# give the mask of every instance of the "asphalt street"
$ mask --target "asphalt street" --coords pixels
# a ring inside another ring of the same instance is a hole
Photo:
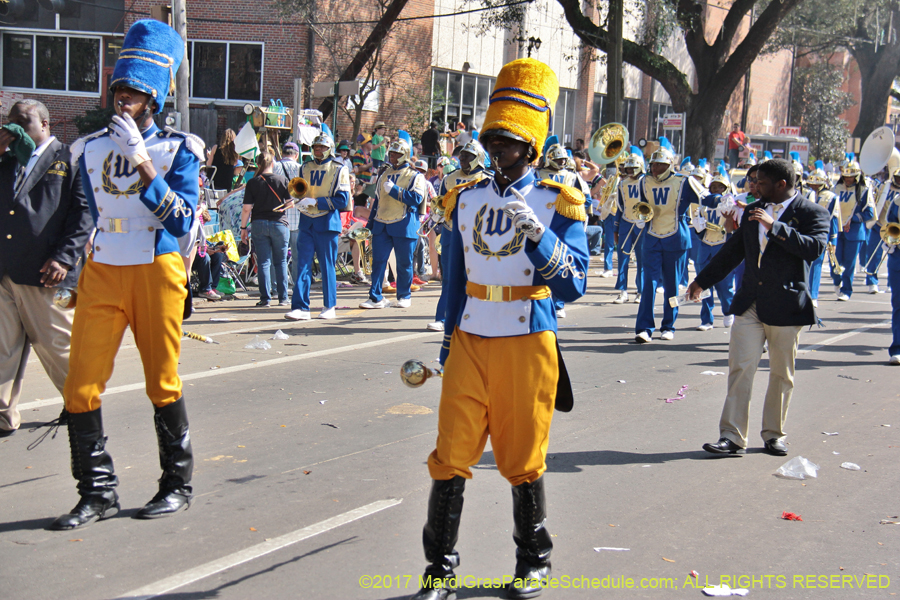
[[[170,519],[140,521],[129,518],[155,493],[159,469],[151,405],[143,392],[143,371],[130,335],[126,335],[103,405],[105,426],[119,478],[122,513],[82,530],[52,533],[44,528],[78,501],[65,431],[27,450],[43,431],[28,430],[57,416],[63,403],[34,356],[29,364],[22,400],[23,426],[16,435],[0,440],[2,511],[0,525],[0,598],[31,599],[395,599],[413,595],[425,565],[420,539],[430,482],[425,462],[435,442],[440,383],[431,381],[415,391],[402,385],[398,373],[405,359],[436,360],[442,334],[427,331],[440,290],[433,284],[415,293],[411,309],[358,310],[365,287],[338,290],[338,320],[296,323],[283,320],[284,308],[254,308],[255,299],[202,304],[184,328],[214,338],[218,345],[184,340],[180,366],[195,450],[194,499],[191,509]],[[698,304],[681,309],[674,341],[634,344],[635,304],[612,305],[614,279],[600,278],[595,258],[586,294],[560,322],[559,338],[575,391],[575,410],[554,415],[547,463],[548,527],[554,537],[553,568],[556,588],[545,591],[545,598],[701,598],[705,582],[749,589],[749,598],[889,598],[900,592],[900,430],[898,370],[887,365],[890,336],[890,295],[858,293],[846,304],[823,292],[819,312],[825,326],[803,331],[793,399],[787,424],[789,457],[765,455],[757,432],[769,367],[765,358],[757,375],[751,412],[751,448],[745,456],[715,458],[701,450],[702,443],[715,441],[725,391],[729,334],[716,308],[716,329],[701,333]],[[493,583],[511,574],[515,564],[509,484],[497,473],[489,444],[467,487],[459,542],[461,598],[503,598]],[[817,478],[800,481],[774,477],[777,467],[799,455],[820,466]],[[258,337],[272,345],[268,350],[244,348]],[[785,511],[801,515],[802,522],[781,519]],[[845,461],[860,465],[858,472],[840,467]],[[270,340],[278,328],[291,337]]]

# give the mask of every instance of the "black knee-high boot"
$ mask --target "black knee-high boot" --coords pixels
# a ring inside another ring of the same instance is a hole
[[[532,483],[526,483],[512,487],[514,519],[515,527],[513,537],[517,546],[516,555],[517,559],[514,580],[507,588],[507,598],[516,599],[534,598],[540,595],[542,591],[541,580],[549,577],[551,570],[550,556],[553,545],[550,535],[545,526],[546,520],[546,503],[544,491],[543,476]]]
[[[459,555],[454,549],[457,541],[463,503],[463,495],[465,487],[465,478],[457,476],[449,480],[434,480],[428,503],[428,515],[427,522],[423,530],[423,544],[426,558],[430,563],[425,572],[420,590],[411,600],[454,600],[457,596],[451,582],[455,577],[453,569],[459,566]]]
[[[48,528],[52,530],[69,530],[83,527],[95,521],[113,516],[119,511],[120,507],[115,489],[118,483],[111,457],[105,450],[106,438],[103,431],[101,409],[85,413],[68,413],[67,424],[71,454],[71,468],[73,476],[78,482],[77,486],[81,499],[72,511],[57,518]]]
[[[152,500],[136,513],[133,517],[140,519],[160,518],[174,514],[189,507],[192,496],[192,488],[190,484],[193,467],[193,459],[189,428],[184,398],[180,397],[176,402],[160,407],[155,407],[154,419],[157,433],[161,467],[163,472],[159,482],[159,491]]]

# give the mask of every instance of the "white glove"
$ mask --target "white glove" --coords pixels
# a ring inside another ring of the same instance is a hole
[[[301,211],[308,208],[317,206],[317,200],[314,198],[304,198],[297,203],[297,208],[301,210]]]
[[[124,116],[114,115],[112,118],[112,122],[108,128],[110,134],[110,138],[117,144],[120,149],[122,154],[127,158],[134,168],[145,162],[150,161],[140,130],[135,122],[130,115],[126,114]]]
[[[733,194],[725,194],[722,200],[716,209],[720,217],[724,217],[733,215],[737,206],[735,202]]]
[[[891,245],[884,243],[882,243],[882,251],[888,254],[891,254],[896,250],[897,246],[895,245]]]
[[[643,221],[638,221],[634,224],[638,229],[642,229],[645,227],[646,223]]]
[[[385,179],[385,180],[382,187],[385,193],[390,194],[395,187],[397,187],[395,183],[389,179]]]
[[[705,230],[706,224],[706,220],[702,217],[698,216],[692,218],[691,223],[697,233],[701,233]]]
[[[512,218],[512,223],[517,231],[522,231],[532,242],[539,243],[546,228],[541,224],[533,210],[525,203],[524,198],[515,188],[510,189],[517,200],[504,205],[502,211]]]

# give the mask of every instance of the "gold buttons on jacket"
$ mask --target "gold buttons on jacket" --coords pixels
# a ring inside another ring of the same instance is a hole
[[[88,173],[93,173],[94,170],[92,168],[88,170]]]
[[[469,314],[464,314],[464,320],[469,318]]]
[[[102,249],[98,246],[94,246],[94,251],[100,252],[99,251]]]
[[[468,275],[470,273],[470,269],[468,267],[466,270],[466,274]]]
[[[150,226],[149,225],[147,229],[151,232],[154,231],[154,227]]]
[[[94,190],[94,192],[99,192],[99,187],[95,187]]]
[[[546,208],[549,209],[553,208],[554,204],[554,203],[551,202],[546,204]]]
[[[12,235],[10,234],[9,234],[5,237],[8,239],[12,239]]]
[[[519,322],[524,323],[526,321],[526,317],[524,316],[520,316],[519,318]]]
[[[15,213],[15,211],[14,210],[10,210],[9,213],[10,215],[14,215]]]
[[[103,207],[98,207],[98,212],[103,212]]]
[[[460,231],[464,231],[466,230],[466,226],[464,224],[460,225]]]
[[[465,203],[461,203],[460,205],[460,209],[465,209]]]
[[[468,252],[469,251],[469,247],[467,246],[465,246],[464,251],[464,252]]]
[[[525,275],[528,276],[532,273],[530,269],[525,269],[524,272]]]

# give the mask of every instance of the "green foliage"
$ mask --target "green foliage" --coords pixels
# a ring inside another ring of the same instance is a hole
[[[413,89],[405,89],[398,99],[401,105],[405,108],[406,120],[403,127],[411,136],[414,142],[419,142],[421,135],[428,127],[434,113],[442,108],[446,98],[440,90],[436,90],[433,98],[429,92],[421,93]]]
[[[890,8],[897,0],[866,0],[862,2],[855,0],[805,0],[800,6],[785,17],[767,44],[766,53],[797,47],[801,54],[816,53],[828,53],[840,48],[850,49],[859,44],[871,44],[873,40],[879,39],[879,45],[884,44],[890,17]]]
[[[807,67],[795,69],[794,88],[791,111],[793,124],[801,126],[801,133],[810,139],[810,155],[825,161],[839,161],[843,154],[846,140],[849,134],[846,121],[840,118],[840,114],[854,104],[852,95],[841,91],[843,75],[840,69],[826,62],[819,62]]]
[[[98,105],[96,108],[86,111],[83,116],[74,117],[73,121],[80,135],[85,135],[102,129],[109,125],[115,112],[112,107],[106,108],[102,108]]]

